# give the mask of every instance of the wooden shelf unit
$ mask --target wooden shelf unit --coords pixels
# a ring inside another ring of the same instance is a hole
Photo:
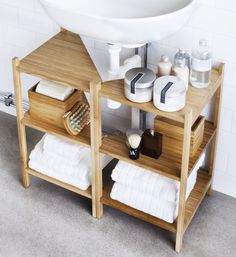
[[[163,112],[155,108],[152,102],[141,104],[133,103],[125,98],[123,90],[123,81],[119,80],[103,83],[79,36],[63,30],[37,49],[21,60],[14,58],[13,62],[14,80],[16,100],[18,129],[21,158],[21,167],[24,187],[29,187],[30,183],[29,175],[33,175],[92,199],[92,210],[93,216],[99,219],[103,214],[103,204],[105,204],[170,231],[176,233],[176,242],[175,249],[178,253],[181,249],[184,234],[206,193],[210,192],[214,167],[215,149],[217,134],[219,106],[221,95],[221,88],[223,81],[224,64],[220,65],[218,69],[213,69],[211,83],[208,88],[200,89],[189,87],[187,95],[185,108],[178,112],[171,113]],[[178,156],[167,156],[163,155],[157,160],[141,155],[139,160],[133,161],[128,158],[127,149],[124,136],[110,136],[102,138],[101,105],[101,98],[106,98],[117,101],[132,107],[136,108],[183,123],[184,127],[183,147],[182,158]],[[129,207],[110,198],[111,187],[103,188],[102,177],[101,154],[107,154],[120,160],[124,160],[128,162],[176,180],[180,181],[179,214],[175,222],[171,224]],[[84,129],[78,137],[73,137],[67,134],[65,130],[34,119],[28,113],[24,113],[22,105],[22,89],[20,76],[22,72],[73,87],[79,90],[90,93],[91,124]],[[64,138],[91,147],[92,173],[92,185],[88,190],[84,191],[28,168],[28,159],[26,135],[25,128],[26,126]],[[190,158],[189,154],[190,148],[191,127],[197,119],[204,108],[215,95],[216,97],[215,106],[214,121],[205,123],[204,141],[194,157]],[[209,171],[200,170],[195,188],[187,200],[185,196],[188,177],[203,152],[211,142],[211,154]]]
[[[72,136],[67,133],[65,129],[54,126],[37,119],[32,118],[28,112],[24,113],[22,103],[21,73],[26,73],[44,79],[59,83],[67,86],[71,86],[81,91],[90,93],[91,100],[94,98],[93,94],[96,94],[95,88],[90,86],[92,81],[100,81],[100,77],[83,43],[78,35],[66,31],[62,31],[21,60],[17,58],[13,59],[14,86],[16,98],[17,118],[21,162],[21,166],[24,188],[30,187],[30,174],[86,197],[92,199],[92,214],[96,218],[96,203],[97,199],[96,178],[94,162],[92,164],[92,186],[87,190],[82,190],[29,168],[28,165],[28,158],[26,134],[25,127],[27,126],[45,133],[48,133],[83,145],[91,148],[91,155],[94,160],[93,144],[96,140],[96,135],[92,126],[86,126],[78,136]],[[91,124],[94,124],[95,115],[91,111]],[[95,101],[91,101],[91,110],[97,109],[93,105]]]

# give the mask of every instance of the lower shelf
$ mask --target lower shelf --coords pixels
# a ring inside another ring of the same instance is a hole
[[[63,182],[56,179],[48,176],[32,169],[28,168],[27,167],[26,172],[29,174],[37,177],[47,181],[51,183],[59,186],[66,189],[71,191],[88,198],[91,199],[92,199],[92,194],[91,187],[90,187],[86,190],[82,190],[76,187]]]
[[[112,207],[130,215],[155,225],[172,232],[176,234],[177,228],[177,220],[173,223],[168,223],[162,220],[155,217],[133,208],[121,203],[117,201],[110,198],[111,186],[104,188],[102,199],[102,203],[108,206]],[[208,174],[208,173],[202,170],[199,170],[196,184],[194,188],[186,202],[185,219],[184,227],[184,231],[186,230],[192,219],[197,210],[205,196],[209,188],[211,183],[211,179]]]

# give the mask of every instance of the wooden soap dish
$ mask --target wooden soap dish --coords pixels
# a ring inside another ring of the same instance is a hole
[[[84,127],[90,123],[90,109],[89,104],[83,102],[79,102],[69,111],[65,113],[65,114],[63,117],[63,122],[66,129],[69,134],[72,135],[76,136],[77,135],[81,132]]]

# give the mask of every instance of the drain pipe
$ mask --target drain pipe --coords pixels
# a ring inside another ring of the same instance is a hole
[[[13,93],[9,92],[6,92],[0,91],[0,103],[3,103],[5,106],[10,107],[16,108],[16,101],[14,96]],[[23,100],[22,104],[23,106],[24,111],[28,111],[29,109],[29,104],[27,100]]]
[[[140,109],[139,116],[140,114],[139,121],[139,126],[140,130],[145,131],[146,127],[146,125],[147,113],[145,111],[141,110]],[[144,47],[144,68],[147,68],[147,62],[148,52],[148,48],[150,44],[146,44]]]

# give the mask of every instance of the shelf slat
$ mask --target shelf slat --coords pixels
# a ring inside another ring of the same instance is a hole
[[[125,161],[138,166],[160,174],[173,179],[180,181],[181,167],[181,162],[182,160],[180,156],[174,157],[163,153],[157,160],[141,154],[139,159],[134,161],[129,158],[128,152],[128,148],[126,145],[126,136],[108,136],[103,139],[102,144],[100,151],[105,154],[107,154],[117,159]],[[212,139],[215,134],[216,130],[211,122],[206,121],[205,126],[204,139],[202,144],[194,157],[190,158],[189,170],[189,174],[205,149],[208,144]]]
[[[176,222],[172,223],[168,223],[164,221],[153,216],[138,210],[128,206],[118,201],[111,199],[110,194],[111,190],[111,186],[109,186],[104,188],[102,200],[102,203],[108,206],[112,207],[130,215],[155,225],[172,232],[175,233],[177,229]],[[196,184],[194,188],[186,202],[185,219],[185,230],[186,230],[204,197],[211,183],[211,179],[207,173],[203,170],[199,170]]]
[[[68,134],[66,130],[59,127],[53,126],[49,124],[42,122],[32,118],[31,117],[28,112],[26,113],[25,113],[22,123],[27,126],[45,133],[48,133],[62,138],[68,140],[79,143],[85,146],[90,147],[90,126],[86,126],[80,133],[78,136],[73,136]]]
[[[135,217],[144,221],[152,224],[172,232],[175,233],[176,233],[176,223],[171,224],[171,223],[166,222],[153,216],[133,208],[126,205],[118,201],[114,200],[110,197],[111,187],[105,187],[103,193],[102,200],[101,198],[102,203],[106,205],[119,210],[125,213]]]
[[[208,88],[200,89],[195,88],[191,86],[189,86],[186,99],[186,104],[185,108],[177,112],[164,112],[159,110],[154,106],[152,102],[144,103],[140,104],[129,101],[124,95],[124,80],[118,80],[106,82],[102,84],[102,88],[99,96],[120,102],[123,104],[143,110],[147,112],[150,112],[155,114],[161,116],[178,121],[184,123],[185,109],[187,108],[193,111],[193,120],[192,125],[201,113],[205,106],[210,100],[220,85],[222,79],[221,75],[218,71],[213,69],[212,72],[211,83]]]
[[[26,172],[29,174],[37,177],[47,181],[51,183],[59,186],[66,189],[71,191],[88,198],[91,199],[92,199],[92,194],[91,187],[90,187],[86,190],[82,190],[76,187],[63,182],[54,178],[48,176],[44,174],[29,168],[26,168]]]
[[[67,31],[63,31],[58,34],[45,43],[20,61],[19,71],[42,78],[57,82],[61,84],[67,85],[86,92],[89,92],[89,84],[91,81],[98,80],[100,81],[101,79],[82,41],[79,36],[73,33]]]

